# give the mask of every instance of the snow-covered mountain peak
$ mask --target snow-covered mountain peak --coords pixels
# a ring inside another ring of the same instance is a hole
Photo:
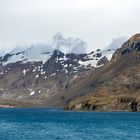
[[[58,32],[59,33],[57,33],[53,36],[53,40],[52,43],[49,44],[45,43],[44,44],[42,43],[33,44],[29,46],[30,45],[26,45],[16,46],[11,52],[7,52],[11,54],[23,53],[25,55],[30,56],[32,55],[37,56],[39,55],[40,57],[40,54],[44,54],[48,52],[53,52],[53,51],[58,49],[59,50],[66,54],[69,53],[77,53],[75,54],[85,53],[86,51],[86,43],[82,40],[78,38],[64,38],[62,34]]]
[[[60,63],[62,65],[73,65],[73,67],[77,67],[92,68],[98,67],[108,62],[111,58],[115,50],[103,50],[99,49],[90,53],[86,53],[86,43],[80,39],[78,38],[64,38],[62,34],[60,33],[56,33],[53,38],[53,40],[51,44],[43,44],[41,43],[35,44],[28,46],[18,46],[14,48],[11,52],[3,56],[0,60],[3,65],[6,65],[12,63],[21,62],[19,63],[34,62],[40,62],[38,61],[45,63],[49,60],[50,61],[56,61],[56,63]]]

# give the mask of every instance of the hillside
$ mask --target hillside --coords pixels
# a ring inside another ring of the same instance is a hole
[[[81,82],[76,84],[71,90],[69,94],[77,95],[75,99],[75,97],[71,100],[70,98],[70,101],[67,107],[69,109],[96,110],[109,111],[121,111],[119,110],[128,111],[135,111],[139,110],[140,102],[140,34],[135,34],[137,35],[132,36],[129,40],[124,43],[120,49],[116,50],[110,62],[100,68],[95,69],[90,76],[86,78]]]

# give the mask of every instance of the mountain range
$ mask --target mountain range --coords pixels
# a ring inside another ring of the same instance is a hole
[[[45,45],[39,44],[30,46],[25,48],[23,47],[15,47],[12,51],[7,53],[0,57],[0,105],[19,107],[59,107],[67,109],[81,110],[104,111],[118,111],[122,110],[133,111],[138,111],[139,107],[140,97],[139,99],[140,87],[140,33],[133,36],[116,49],[109,49],[105,50],[101,49],[98,49],[89,53],[85,53],[86,43],[79,39],[72,39],[74,38],[64,39],[60,33],[57,33],[54,37],[51,45]]]

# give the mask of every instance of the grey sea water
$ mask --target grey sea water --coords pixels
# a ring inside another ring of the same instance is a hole
[[[123,113],[119,112],[117,113],[110,113],[82,112],[78,112],[66,111],[51,109],[0,109],[0,140],[140,140],[140,113]]]

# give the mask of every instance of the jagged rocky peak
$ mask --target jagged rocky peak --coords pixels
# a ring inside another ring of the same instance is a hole
[[[55,51],[54,49],[53,55],[58,57],[59,58],[64,57],[65,54],[64,53],[57,49]]]
[[[126,42],[124,44],[122,47],[124,49],[122,53],[122,55],[126,53],[128,53],[134,51],[140,51],[140,34],[136,34],[133,36]]]
[[[44,51],[44,53],[40,53],[36,54],[38,52],[36,51],[32,51],[30,47],[28,51],[28,49],[22,52],[18,52],[15,54],[16,53],[7,54],[3,57],[0,58],[1,64],[2,62],[4,66],[5,65],[12,63],[20,62],[22,65],[22,63],[31,62],[37,62],[42,61],[44,63],[48,61],[57,61],[55,62],[63,64],[65,63],[76,64],[77,68],[79,66],[89,67],[87,68],[92,67],[90,68],[98,67],[106,63],[111,59],[112,55],[114,52],[114,50],[98,50],[94,52],[88,53],[80,53],[82,54],[70,53],[66,54],[61,51],[57,49],[51,52],[48,52]]]
[[[140,58],[140,34],[136,34],[133,36],[124,43],[121,48],[116,51],[113,56],[113,58],[114,60],[120,58],[122,56],[128,55],[132,55],[136,58]]]
[[[140,42],[140,33],[138,33],[134,35],[129,39],[131,42]]]

